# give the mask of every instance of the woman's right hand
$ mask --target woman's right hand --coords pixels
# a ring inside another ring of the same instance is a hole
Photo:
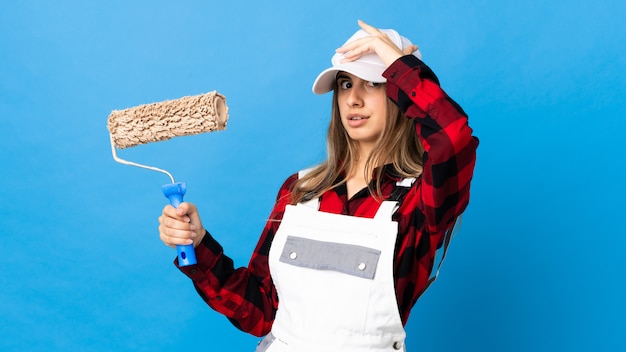
[[[199,214],[195,205],[191,203],[183,202],[176,208],[170,205],[166,205],[163,209],[161,216],[158,218],[160,238],[163,243],[168,246],[173,248],[177,245],[186,245],[193,244],[195,248],[202,240],[205,234],[205,230],[202,224]]]
[[[353,41],[335,50],[339,53],[343,53],[344,57],[340,63],[351,62],[357,60],[362,56],[368,54],[373,53],[379,56],[379,57],[387,67],[403,55],[409,55],[418,50],[418,46],[413,44],[409,45],[403,49],[398,48],[388,35],[379,29],[368,24],[358,19],[358,25],[366,32],[370,35]]]

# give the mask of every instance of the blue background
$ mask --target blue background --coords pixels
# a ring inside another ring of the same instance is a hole
[[[325,156],[325,132],[330,109],[330,96],[314,96],[309,89],[317,73],[328,66],[333,51],[357,29],[357,18],[383,28],[395,28],[420,46],[425,61],[435,70],[447,92],[465,108],[480,143],[470,206],[437,282],[417,303],[407,326],[409,351],[626,351],[626,281],[623,148],[626,82],[626,4],[622,1],[396,1],[394,5],[361,1],[13,1],[0,3],[0,196],[0,268],[0,351],[131,350],[160,351],[205,350],[253,351],[258,339],[240,332],[202,302],[189,281],[171,264],[175,253],[158,240],[157,218],[166,201],[159,188],[169,180],[164,175],[114,163],[105,122],[111,110],[216,90],[225,95],[231,112],[227,131],[175,139],[121,151],[122,158],[163,167],[188,184],[187,200],[197,203],[206,225],[239,265],[246,265],[282,181],[293,172],[321,161]]]

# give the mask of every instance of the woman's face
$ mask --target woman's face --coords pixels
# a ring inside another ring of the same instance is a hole
[[[376,142],[385,128],[387,109],[387,98],[384,83],[374,83],[363,80],[351,74],[344,72],[337,73],[337,100],[342,123],[350,138],[358,142],[361,147],[372,147]]]

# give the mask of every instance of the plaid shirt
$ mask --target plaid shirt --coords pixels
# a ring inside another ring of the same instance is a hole
[[[394,263],[395,290],[402,322],[406,324],[411,309],[427,285],[433,266],[436,249],[440,247],[444,234],[468,205],[470,184],[473,173],[478,139],[473,137],[464,112],[440,87],[437,78],[427,65],[410,54],[399,59],[385,71],[387,95],[398,104],[407,117],[415,120],[417,133],[425,150],[423,158],[423,173],[404,196],[393,220],[399,223]],[[285,181],[278,194],[276,203],[249,263],[248,267],[234,268],[233,261],[225,255],[217,241],[208,232],[196,249],[198,264],[178,268],[192,279],[197,291],[207,304],[224,315],[238,328],[257,336],[263,336],[270,331],[279,302],[269,271],[268,256],[271,243],[290,198],[290,189],[298,177],[295,173]],[[380,204],[365,188],[348,200],[346,186],[343,184],[323,194],[320,199],[320,210],[325,212],[373,218]],[[400,178],[390,165],[386,165],[383,172],[382,193],[387,198]]]

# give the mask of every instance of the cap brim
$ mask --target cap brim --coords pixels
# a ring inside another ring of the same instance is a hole
[[[344,71],[370,82],[383,83],[387,80],[381,75],[388,68],[377,55],[373,53],[369,53],[361,56],[355,61],[347,62],[342,64],[341,61],[344,57],[344,53],[335,52],[331,60],[333,66],[321,72],[313,83],[312,90],[315,94],[323,94],[332,91],[337,72]],[[402,36],[396,31],[392,29],[379,29],[388,36],[399,49],[404,49],[413,44],[408,39]],[[344,45],[358,39],[371,35],[362,29],[359,29],[353,36],[348,39]],[[421,60],[422,56],[418,49],[412,54]]]
[[[336,78],[336,74],[340,71],[334,67],[326,69],[319,74],[314,82],[312,87],[312,91],[316,94],[324,94],[332,90],[334,82]]]
[[[363,63],[356,61],[329,68],[321,72],[313,83],[312,90],[315,94],[323,94],[333,90],[333,86],[338,72],[347,72],[369,82],[383,83],[387,80],[381,75],[385,67],[381,67],[380,73],[374,72],[373,71],[370,64],[365,64],[365,67],[361,67]]]

